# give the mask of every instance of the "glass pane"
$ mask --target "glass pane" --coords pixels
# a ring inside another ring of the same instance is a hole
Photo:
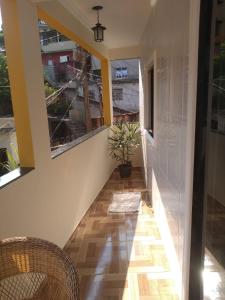
[[[211,121],[208,142],[208,163],[207,186],[207,191],[206,236],[205,262],[204,275],[204,299],[210,300],[221,299],[225,299],[225,2],[220,0],[221,1],[216,1],[216,21],[213,66],[212,98],[211,113],[210,117]]]
[[[4,35],[2,23],[1,12],[1,5],[0,7],[0,177],[15,169],[19,167],[19,161],[17,143],[16,132],[13,113],[12,103],[11,99],[10,86],[8,74],[7,58],[7,54],[5,50],[4,39]]]
[[[113,113],[113,119],[114,123],[123,121],[130,122],[134,122],[139,121],[139,59],[130,59],[128,60],[116,60],[111,62],[112,84]]]
[[[49,126],[50,143],[53,156],[67,149],[74,144],[75,140],[100,127],[103,125],[102,83],[101,70],[101,64],[99,60],[77,44],[50,27],[45,22],[40,20],[38,23],[39,28],[42,60],[43,66],[46,102]]]

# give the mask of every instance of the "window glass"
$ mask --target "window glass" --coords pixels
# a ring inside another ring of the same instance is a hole
[[[43,65],[46,102],[48,117],[50,141],[53,156],[73,145],[75,140],[100,127],[103,125],[102,83],[101,70],[101,62],[95,57],[80,46],[50,27],[44,21],[39,21],[38,26],[39,26],[42,61]]]
[[[119,79],[127,78],[128,76],[128,71],[126,67],[118,67],[120,68],[116,68],[116,78]]]
[[[48,65],[51,66],[53,65],[53,61],[52,60],[48,60]]]
[[[70,57],[71,56],[62,55],[64,56],[60,56],[60,63],[64,63],[69,61]]]
[[[19,158],[18,153],[16,132],[13,112],[11,96],[7,62],[7,54],[5,48],[4,39],[4,35],[1,16],[1,5],[0,8],[0,177],[19,167]]]
[[[113,101],[119,101],[123,100],[123,89],[121,88],[114,88],[112,91]]]

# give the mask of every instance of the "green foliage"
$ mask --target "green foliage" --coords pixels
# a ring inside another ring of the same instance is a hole
[[[112,158],[116,160],[121,162],[121,164],[129,164],[130,162],[130,156],[134,155],[135,152],[137,148],[140,144],[140,140],[141,135],[139,127],[139,123],[119,123],[112,126],[111,130],[112,134],[109,138],[109,151]]]
[[[56,98],[54,102],[48,106],[48,114],[53,115],[64,115],[68,108],[69,103],[68,102],[65,98],[63,94],[63,92],[60,96],[56,96]],[[57,89],[53,87],[47,82],[45,82],[45,94],[46,98],[54,94],[57,90]]]
[[[3,54],[0,54],[0,116],[4,116],[11,115],[13,114],[12,107],[11,97],[9,84],[8,69],[6,58],[7,57]]]
[[[0,30],[0,48],[4,49],[5,48],[4,39],[4,35],[2,30]]]
[[[214,70],[213,75],[214,79],[220,78],[220,79],[224,78],[225,73],[224,75],[223,73],[225,69],[225,42],[223,42],[218,46],[217,47],[217,55],[215,55],[214,60]]]
[[[55,103],[50,105],[48,108],[48,112],[49,114],[58,115],[64,115],[67,109],[68,109],[68,105],[66,101],[59,101]]]
[[[46,82],[44,85],[45,91],[45,96],[47,97],[53,94],[56,90],[55,88],[49,85],[50,84]]]
[[[64,115],[68,108],[69,104],[67,100],[62,97],[60,97],[60,98],[57,102],[53,102],[55,103],[49,105],[48,108],[48,113],[54,115]]]
[[[10,172],[18,168],[19,166],[17,162],[18,158],[18,152],[17,148],[13,145],[11,143],[11,149],[12,149],[11,151],[7,150],[6,152],[8,161],[3,163],[0,163],[0,166],[7,170],[9,172]],[[16,158],[16,159],[14,158],[15,156]]]

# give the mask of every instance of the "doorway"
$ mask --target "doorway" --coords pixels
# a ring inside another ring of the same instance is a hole
[[[212,1],[201,1],[200,31],[199,44],[198,84],[197,103],[196,126],[193,198],[192,222],[191,259],[189,299],[203,299],[208,300],[225,299],[225,0],[218,0]]]

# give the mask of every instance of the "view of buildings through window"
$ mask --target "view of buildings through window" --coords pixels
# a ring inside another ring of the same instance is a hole
[[[15,127],[12,104],[9,79],[6,53],[4,41],[4,33],[2,28],[1,13],[1,6],[0,9],[0,177],[4,175],[13,170],[19,166],[19,161],[17,145],[16,131]]]
[[[53,154],[57,154],[73,144],[75,140],[100,127],[104,124],[102,93],[101,62],[94,56],[89,53],[84,49],[54,29],[50,28],[45,22],[39,20],[38,25],[40,36],[41,53],[43,66],[45,97],[48,116],[50,143]],[[1,28],[0,35],[0,177],[19,166],[19,161],[16,135],[8,74],[6,54],[4,43],[4,35],[1,24],[1,16],[0,23]],[[113,110],[114,122],[123,121],[133,122],[139,120],[139,90],[138,67],[138,59],[114,61],[111,63],[112,71],[112,82]]]
[[[103,117],[102,89],[101,68],[101,62],[95,57],[60,33],[49,27],[44,21],[39,21],[38,26],[39,26],[41,50],[44,78],[46,101],[48,116],[49,129],[51,148],[56,155],[59,149],[63,149],[68,146],[72,145],[73,141],[89,132],[102,126],[104,122]]]
[[[123,121],[130,122],[134,122],[139,121],[139,59],[129,59],[127,60],[116,60],[111,62],[112,82],[112,89],[113,111],[113,119],[114,123]]]

